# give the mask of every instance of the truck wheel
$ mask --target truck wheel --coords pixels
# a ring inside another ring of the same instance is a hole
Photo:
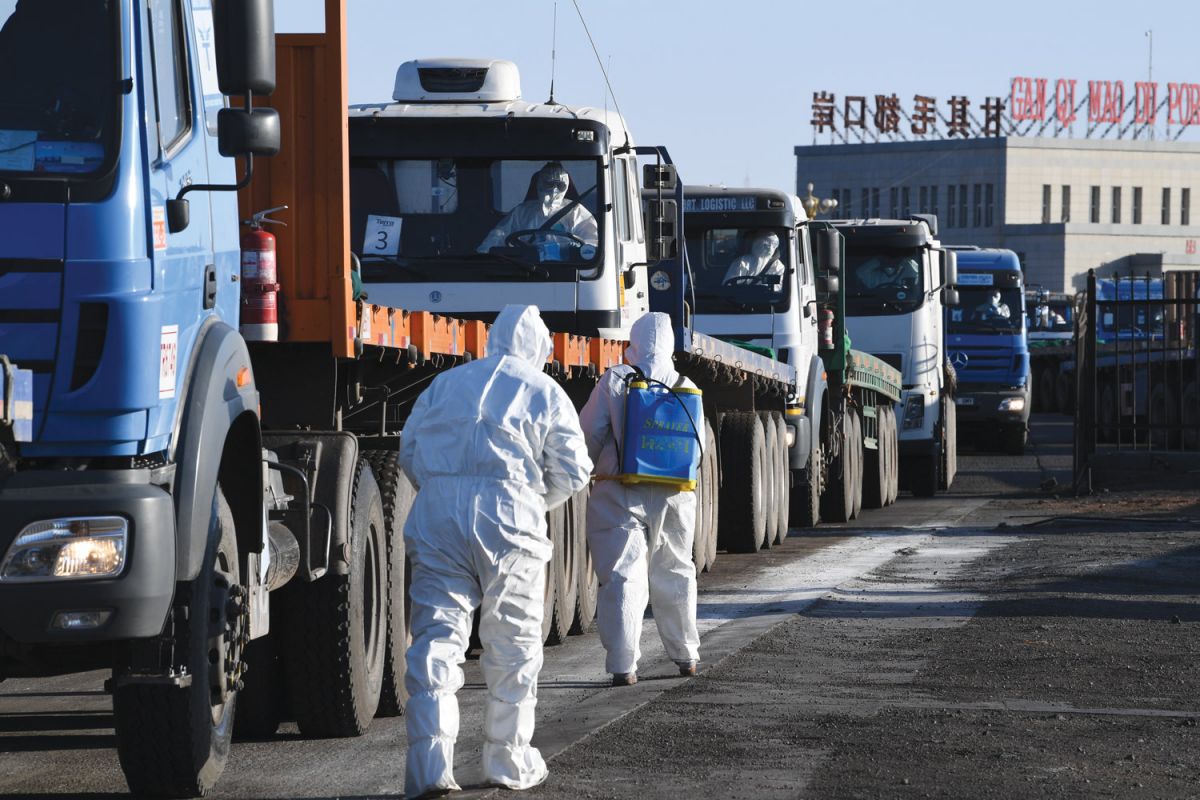
[[[192,678],[189,686],[135,683],[116,686],[112,697],[118,757],[132,795],[138,796],[194,797],[208,793],[222,774],[229,752],[234,723],[242,648],[248,635],[248,615],[239,581],[239,565],[233,516],[222,492],[217,488],[204,564],[195,580],[178,586],[174,614],[176,669]]]
[[[890,404],[886,407],[889,434],[888,438],[889,446],[890,475],[889,506],[897,501],[899,493],[899,465],[898,426],[894,406]]]
[[[806,468],[794,472],[794,484],[790,497],[789,523],[792,527],[805,528],[815,527],[820,520],[822,494],[824,489],[822,484],[823,436],[825,432],[820,430],[818,426],[812,426],[810,436],[808,461]]]
[[[241,740],[256,740],[267,739],[275,735],[286,711],[286,698],[283,667],[276,651],[275,639],[269,635],[252,641],[246,645],[243,660],[246,666],[242,689],[238,692],[237,711],[234,727],[234,738]]]
[[[573,593],[574,575],[567,574],[571,566],[569,536],[566,503],[548,513],[547,517],[549,537],[553,546],[553,553],[546,570],[547,575],[543,624],[544,642],[549,645],[561,644],[565,640],[574,615],[575,597]]]
[[[705,419],[706,457],[708,463],[707,480],[708,486],[706,508],[707,521],[706,530],[706,548],[705,571],[712,571],[717,557],[717,549],[719,513],[720,474],[716,435],[710,421]]]
[[[871,509],[883,508],[887,502],[889,477],[888,473],[889,459],[886,450],[886,416],[878,406],[876,412],[876,449],[864,448],[864,455],[862,504],[864,508]]]
[[[766,443],[764,430],[757,416],[751,412],[735,412],[724,415],[721,422],[721,471],[724,478],[720,493],[720,523],[721,545],[731,552],[752,553],[760,549],[765,538],[766,522],[765,452]]]
[[[781,482],[778,473],[777,465],[779,461],[779,444],[776,438],[774,424],[768,412],[756,412],[764,432],[764,483],[765,529],[762,547],[767,550],[774,545],[779,534],[778,527],[778,517],[776,511],[776,503],[782,500],[780,489]]]
[[[1009,455],[1019,456],[1024,454],[1025,446],[1027,438],[1026,426],[1022,425],[1018,427],[1009,427],[1004,429],[1003,434],[1003,444],[1005,452]]]
[[[1059,409],[1056,392],[1057,376],[1057,371],[1055,366],[1046,366],[1040,372],[1033,397],[1034,407],[1041,411],[1054,412]]]
[[[400,716],[407,698],[404,682],[406,671],[406,653],[409,642],[408,623],[406,552],[403,535],[404,525],[415,499],[416,491],[401,469],[396,451],[374,450],[363,452],[374,473],[382,496],[386,543],[387,583],[386,591],[387,632],[383,679],[377,716],[382,717]]]
[[[788,502],[791,489],[791,475],[789,467],[789,451],[787,445],[787,428],[781,412],[770,412],[774,422],[778,456],[777,474],[778,488],[775,507],[777,534],[775,543],[781,545],[787,540],[789,529],[789,513]]]
[[[848,410],[842,417],[838,437],[838,453],[831,466],[829,483],[821,500],[821,517],[831,522],[840,523],[848,522],[852,518],[854,503],[853,456],[851,440],[853,433],[853,423],[851,414]]]
[[[692,560],[697,576],[703,572],[706,566],[708,523],[707,509],[708,505],[708,484],[706,451],[701,456],[697,471],[696,484],[694,491],[696,507],[692,551]]]
[[[577,563],[579,571],[576,583],[578,590],[574,617],[569,633],[574,635],[585,634],[594,630],[598,603],[598,580],[590,550],[587,545],[586,530],[587,507],[590,496],[590,489],[586,486],[572,498],[570,511],[572,515],[573,527],[578,540],[579,556]]]
[[[1073,409],[1074,405],[1074,386],[1072,376],[1064,372],[1058,372],[1056,377],[1055,388],[1055,394],[1057,409],[1062,413],[1070,415],[1074,413]]]
[[[855,488],[853,496],[853,505],[852,519],[860,517],[863,502],[864,470],[863,418],[859,409],[852,409],[854,430],[852,441],[852,451],[854,455],[853,475]]]
[[[941,406],[943,425],[943,439],[941,447],[941,458],[938,470],[939,474],[938,488],[943,491],[949,491],[956,473],[957,465],[957,443],[956,404],[952,398],[947,397],[942,401]]]
[[[382,500],[376,479],[366,459],[358,459],[352,486],[347,550],[348,562],[347,575],[331,571],[314,583],[290,586],[287,591],[284,655],[288,703],[302,734],[313,737],[355,737],[365,732],[378,707],[382,687],[387,640],[388,616],[385,602],[387,597],[386,528]]]

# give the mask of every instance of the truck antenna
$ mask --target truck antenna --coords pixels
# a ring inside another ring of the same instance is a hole
[[[582,24],[605,81],[608,91],[612,96],[614,105],[618,114],[621,119],[622,128],[625,136],[625,143],[624,147],[628,148],[631,144],[631,139],[625,124],[624,117],[610,82],[609,77],[589,29],[582,13],[578,0],[571,0],[574,6]]]
[[[548,105],[555,105],[554,94],[554,87],[556,68],[556,43],[557,21],[557,0],[554,1],[553,8],[552,39],[551,70],[551,78]]]

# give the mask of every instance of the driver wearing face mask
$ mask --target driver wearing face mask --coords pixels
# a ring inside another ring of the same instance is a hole
[[[723,282],[727,283],[738,278],[776,275],[781,277],[784,273],[784,265],[778,257],[779,237],[774,233],[764,233],[753,237],[749,254],[743,255],[733,261],[724,277]]]
[[[1001,302],[1001,293],[998,291],[992,291],[988,301],[980,304],[975,311],[975,318],[982,320],[1010,319],[1011,312],[1007,304]]]
[[[517,240],[523,243],[540,245],[543,259],[555,260],[560,257],[554,253],[560,247],[579,246],[580,242],[595,247],[598,243],[598,227],[595,217],[578,200],[567,200],[566,196],[571,178],[560,162],[548,162],[536,174],[536,196],[519,204],[489,232],[477,249],[481,253],[487,253],[494,247],[505,247],[511,235],[518,232],[529,231]]]

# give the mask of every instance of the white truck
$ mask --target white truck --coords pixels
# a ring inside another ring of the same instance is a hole
[[[846,239],[846,266],[842,287],[846,297],[847,314],[855,345],[873,353],[900,371],[903,377],[903,398],[896,412],[901,422],[899,438],[902,484],[917,496],[930,496],[950,488],[957,470],[955,384],[954,368],[948,359],[943,307],[957,304],[955,252],[943,248],[937,239],[937,218],[923,213],[906,220],[871,219],[839,220],[833,223]]]

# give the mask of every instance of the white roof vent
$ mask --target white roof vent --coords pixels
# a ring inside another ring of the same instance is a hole
[[[509,60],[488,59],[437,58],[404,62],[397,70],[393,99],[398,102],[414,103],[459,102],[508,102],[520,99],[520,82],[518,68]]]

